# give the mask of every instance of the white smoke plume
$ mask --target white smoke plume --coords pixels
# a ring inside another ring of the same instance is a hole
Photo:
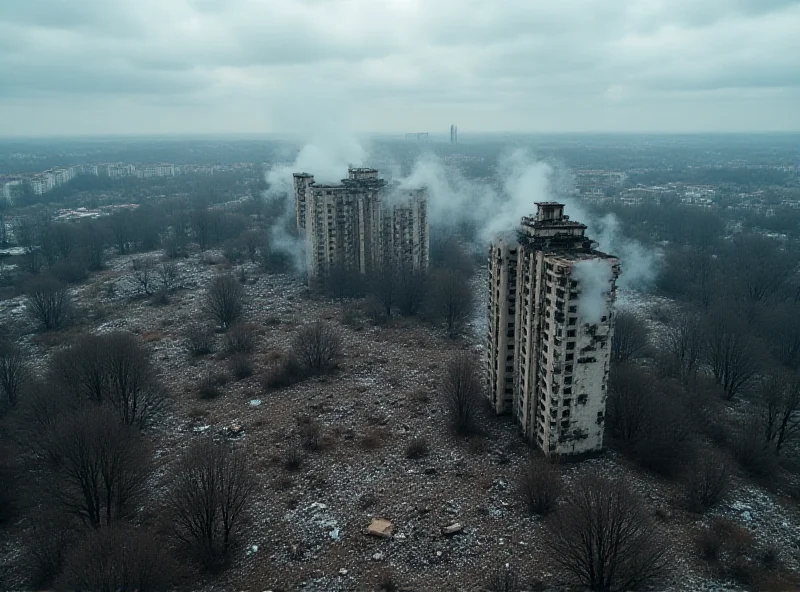
[[[601,259],[581,260],[573,265],[572,277],[578,281],[579,294],[577,304],[579,317],[583,323],[595,324],[599,323],[607,307],[607,296],[610,290],[610,282],[613,276],[612,264],[609,260]]]
[[[462,222],[474,223],[479,230],[479,240],[484,244],[490,241],[499,233],[511,231],[519,226],[521,216],[535,214],[535,202],[551,199],[554,170],[549,164],[531,159],[521,149],[500,157],[498,164],[499,188],[487,183],[468,180],[457,170],[447,166],[434,155],[428,154],[417,160],[410,174],[401,181],[401,187],[413,188],[428,187],[428,214],[432,225],[452,226]]]
[[[657,270],[657,257],[655,253],[648,250],[638,242],[627,238],[622,235],[619,221],[613,213],[609,213],[598,220],[592,220],[590,237],[599,242],[599,249],[614,255],[619,258],[623,270],[617,285],[623,288],[644,289],[650,286],[655,279]]]
[[[291,255],[296,271],[304,271],[306,266],[305,238],[292,236],[286,229],[295,225],[293,178],[294,172],[306,172],[313,175],[317,183],[337,183],[347,176],[348,165],[360,166],[365,160],[367,153],[364,142],[349,131],[346,101],[334,99],[328,91],[324,96],[325,101],[316,105],[309,105],[308,95],[299,96],[288,102],[283,109],[277,109],[277,115],[288,128],[295,139],[305,141],[292,163],[273,166],[266,172],[265,179],[268,185],[264,199],[285,199],[285,215],[274,222],[269,231],[272,248]],[[305,106],[298,110],[298,104]]]

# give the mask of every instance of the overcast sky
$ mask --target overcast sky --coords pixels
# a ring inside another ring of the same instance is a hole
[[[329,119],[355,132],[445,132],[456,122],[462,136],[474,131],[713,131],[800,130],[800,0],[130,0],[0,0],[0,135],[157,133],[284,132]]]

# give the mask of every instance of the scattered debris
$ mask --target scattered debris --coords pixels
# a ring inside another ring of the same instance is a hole
[[[249,405],[253,407],[257,407],[261,405],[262,401],[259,399],[253,399],[249,401]]]
[[[367,534],[381,538],[390,538],[392,535],[393,526],[391,522],[387,520],[379,518],[373,518],[367,530]]]

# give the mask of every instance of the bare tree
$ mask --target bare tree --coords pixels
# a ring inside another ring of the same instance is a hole
[[[243,453],[232,450],[225,445],[206,439],[195,444],[182,456],[173,472],[174,478],[167,501],[168,517],[171,534],[210,570],[215,571],[226,566],[236,533],[255,488],[254,476]]]
[[[90,271],[97,271],[103,268],[105,261],[105,250],[108,234],[107,228],[102,224],[96,220],[88,220],[81,224],[78,234],[78,245],[83,253],[87,266]]]
[[[70,256],[76,244],[76,231],[75,226],[71,223],[54,223],[52,227],[53,240],[60,259],[68,259]]]
[[[384,262],[381,266],[372,273],[368,283],[370,292],[382,304],[384,313],[387,317],[391,316],[391,312],[393,307],[396,303],[398,296],[398,271],[396,263],[391,260]]]
[[[43,465],[42,485],[53,505],[78,518],[86,524],[96,528],[117,518],[127,517],[135,511],[136,501],[142,493],[149,469],[147,460],[149,456],[138,431],[122,423],[109,408],[91,406],[69,414],[57,422],[52,433],[45,435]]]
[[[67,554],[57,588],[65,590],[75,590],[117,592],[166,592],[170,587],[174,566],[165,552],[164,546],[155,543],[155,535],[141,528],[135,528],[122,524],[115,524],[92,532]]]
[[[703,341],[702,325],[696,315],[686,312],[682,312],[674,317],[661,333],[661,347],[667,354],[672,372],[679,377],[682,382],[687,383],[696,377],[701,360]]]
[[[641,317],[634,313],[624,311],[620,311],[615,314],[614,329],[611,347],[611,357],[614,362],[626,362],[640,354],[648,346],[648,330]]]
[[[445,403],[449,413],[452,426],[457,433],[467,435],[474,433],[482,392],[482,383],[479,377],[473,357],[464,351],[454,355],[447,363],[441,387]]]
[[[102,337],[104,352],[104,363],[107,386],[106,399],[117,412],[121,420],[127,425],[135,424],[142,426],[149,422],[162,407],[166,399],[166,393],[158,378],[149,353],[140,340],[128,333],[117,332]]]
[[[40,251],[40,232],[41,226],[37,220],[30,216],[22,216],[17,221],[14,230],[14,234],[17,244],[24,250],[24,256],[25,266],[29,272],[34,274],[39,272],[42,266],[42,255]]]
[[[126,210],[122,210],[115,213],[109,217],[107,222],[113,236],[119,254],[124,254],[128,252],[132,246],[133,238],[133,229],[134,225],[132,213]]]
[[[447,332],[450,337],[455,337],[462,332],[473,311],[474,299],[468,276],[456,270],[449,269],[436,272],[432,278],[432,288],[430,294],[430,309],[434,318],[443,323]]]
[[[222,327],[227,329],[238,321],[243,314],[245,294],[244,289],[237,279],[230,273],[213,277],[205,295],[203,305],[206,313]]]
[[[778,243],[771,238],[758,234],[738,235],[729,247],[725,258],[728,274],[735,292],[746,302],[753,305],[765,303],[773,299],[786,284],[797,265],[796,258],[790,253],[782,249]]]
[[[729,487],[731,470],[727,457],[714,450],[703,450],[697,452],[686,470],[683,480],[683,489],[688,509],[693,512],[702,513],[712,508],[723,498]]]
[[[70,347],[56,352],[51,359],[48,370],[50,380],[77,400],[88,400],[98,403],[102,403],[106,396],[107,383],[106,378],[104,343],[102,337],[90,334],[82,336]]]
[[[154,286],[156,282],[156,260],[151,256],[145,256],[134,259],[132,262],[133,275],[134,279],[146,296],[152,295]]]
[[[256,263],[259,257],[259,254],[263,248],[268,247],[269,242],[266,233],[260,230],[249,230],[241,235],[238,241],[241,246],[243,252],[249,259],[252,263]]]
[[[787,440],[800,430],[800,376],[785,375],[777,374],[764,381],[761,386],[759,400],[765,441],[774,448],[776,454],[780,453]]]
[[[719,310],[712,314],[706,327],[706,361],[711,368],[716,383],[720,385],[724,391],[726,399],[730,400],[748,386],[760,368],[759,352],[751,332],[740,316],[730,310]]]
[[[599,592],[629,590],[654,584],[666,573],[671,560],[665,535],[656,528],[641,500],[620,480],[611,480],[596,474],[588,474],[572,484],[565,504],[559,507],[552,520],[547,523],[552,561],[573,578],[577,584]]]
[[[424,303],[427,291],[427,273],[423,270],[416,270],[408,266],[404,266],[400,272],[398,280],[398,304],[401,314],[408,316],[413,316],[419,313]]]
[[[21,349],[16,344],[6,343],[0,343],[0,385],[7,398],[9,405],[14,406],[17,404],[19,394],[21,389],[30,377],[30,370],[27,357]]]
[[[540,458],[532,459],[520,475],[518,486],[520,496],[532,514],[544,515],[549,513],[554,509],[563,489],[560,477],[553,465]]]
[[[609,431],[614,437],[627,445],[635,445],[650,429],[653,419],[652,409],[653,405],[652,396],[655,386],[654,378],[645,369],[631,365],[620,365],[613,368],[609,377],[609,394],[607,404],[608,425]]]
[[[65,285],[51,277],[40,277],[30,281],[26,288],[26,304],[28,312],[33,320],[39,322],[45,330],[56,330],[62,327],[67,321],[71,307],[71,303],[67,289]]]
[[[763,418],[756,413],[751,413],[733,425],[728,438],[731,451],[735,458],[743,469],[752,475],[759,477],[771,477],[777,469],[777,459],[773,445],[765,440],[763,428]]]
[[[149,353],[140,340],[128,333],[117,332],[99,336],[91,335],[83,336],[71,347],[56,353],[51,361],[49,370],[50,380],[79,401],[88,401],[110,405],[126,425],[145,425],[156,415],[166,401],[166,393],[158,377]]]
[[[180,274],[180,269],[177,263],[173,260],[168,260],[160,263],[157,268],[156,271],[161,288],[164,292],[171,292],[179,287],[181,281]]]
[[[314,374],[321,374],[335,366],[341,354],[341,339],[336,329],[329,324],[318,321],[302,327],[295,337],[292,343],[292,352],[293,356],[307,372]]]

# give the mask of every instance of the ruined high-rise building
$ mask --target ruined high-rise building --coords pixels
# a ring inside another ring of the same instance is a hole
[[[524,217],[517,236],[499,239],[492,245],[489,262],[489,329],[487,355],[488,395],[495,413],[512,413],[526,438],[540,447],[548,455],[585,453],[602,448],[611,342],[614,318],[615,283],[620,271],[617,259],[593,249],[591,240],[585,236],[586,226],[570,220],[563,212],[564,204],[545,202],[537,204],[536,218]]]
[[[415,269],[427,269],[429,244],[427,213],[427,193],[425,189],[407,190],[379,178],[377,169],[350,167],[348,177],[337,184],[317,184],[309,173],[294,173],[294,193],[298,230],[306,235],[309,278],[310,283],[323,279],[334,269],[339,269],[368,274],[389,262]]]

